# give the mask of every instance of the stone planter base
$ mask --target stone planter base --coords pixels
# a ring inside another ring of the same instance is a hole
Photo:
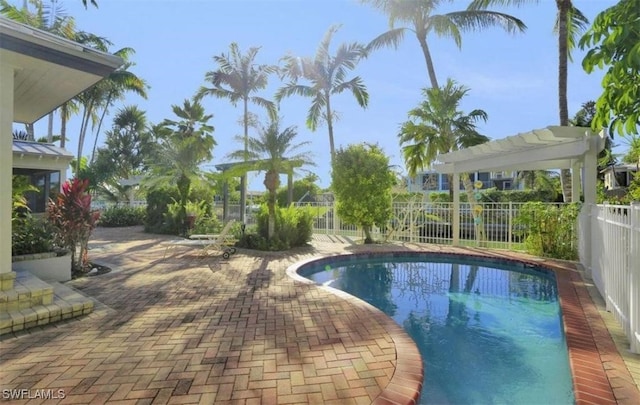
[[[20,271],[27,271],[44,281],[52,281],[63,282],[71,280],[71,260],[70,255],[59,256],[54,252],[49,253],[43,253],[19,256],[12,257],[12,270],[17,272]]]

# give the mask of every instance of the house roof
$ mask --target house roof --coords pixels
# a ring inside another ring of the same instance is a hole
[[[597,148],[598,152],[604,148],[604,140],[603,135],[596,136],[588,128],[549,126],[545,128],[522,133],[512,136],[444,154],[438,156],[438,162],[432,166],[437,171],[443,173],[486,171],[537,170],[560,169],[571,168],[576,161],[582,159],[585,153],[593,147]]]
[[[54,170],[66,170],[74,156],[73,154],[66,150],[58,147],[52,144],[26,141],[14,140],[12,149],[13,151],[13,168],[18,169],[31,169]]]
[[[91,86],[123,64],[121,58],[99,51],[0,16],[0,61],[15,68],[14,86],[14,122],[32,123]]]
[[[605,167],[600,173],[604,173],[610,171],[625,172],[629,172],[638,171],[638,165],[634,164],[615,164],[617,165],[613,165]]]

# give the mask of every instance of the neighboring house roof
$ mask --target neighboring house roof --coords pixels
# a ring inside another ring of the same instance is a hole
[[[611,171],[621,172],[638,171],[638,165],[634,164],[615,164],[617,165],[613,165],[605,167],[601,172],[601,173],[605,173]]]
[[[14,88],[14,122],[32,123],[91,86],[123,64],[123,60],[116,56],[101,52],[74,42],[0,16],[0,60],[5,64],[15,67]]]
[[[74,156],[71,152],[51,144],[26,141],[14,140],[12,149],[13,151],[13,169],[30,169],[53,170],[66,170]]]

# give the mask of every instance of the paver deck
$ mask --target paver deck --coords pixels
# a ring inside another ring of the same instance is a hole
[[[420,386],[416,376],[422,373],[421,365],[410,359],[416,356],[415,346],[394,322],[371,307],[314,285],[298,282],[286,275],[286,268],[298,261],[321,255],[389,249],[412,249],[462,252],[456,249],[436,246],[362,246],[318,240],[312,246],[284,253],[261,253],[241,251],[225,262],[217,258],[200,258],[186,250],[163,260],[162,236],[143,234],[139,228],[95,230],[90,255],[93,260],[108,263],[115,270],[108,274],[74,281],[67,284],[98,300],[94,313],[81,319],[24,333],[14,338],[5,338],[0,344],[0,385],[3,390],[26,389],[33,396],[37,389],[63,390],[65,398],[49,401],[38,398],[13,402],[22,404],[59,403],[186,404],[190,403],[217,404],[289,403],[356,404],[406,402],[415,396],[406,386]],[[585,358],[571,361],[585,374],[580,377],[595,386],[576,396],[581,403],[612,398],[619,403],[634,403],[640,397],[633,375],[616,350],[601,316],[583,287],[570,299],[579,315],[595,325],[578,331],[575,349]],[[580,283],[578,272],[568,272],[564,282],[569,289]],[[581,333],[597,336],[582,342]],[[597,349],[588,345],[596,341]]]

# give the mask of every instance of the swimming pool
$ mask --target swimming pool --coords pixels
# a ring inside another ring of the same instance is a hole
[[[516,404],[561,403],[574,403],[572,381],[557,295],[556,283],[552,272],[513,263],[503,263],[493,260],[440,255],[386,255],[361,258],[342,258],[309,263],[298,270],[299,274],[314,281],[349,293],[377,307],[400,324],[415,341],[423,358],[425,374],[420,401],[425,404],[436,403],[467,404],[472,403],[512,403]]]

